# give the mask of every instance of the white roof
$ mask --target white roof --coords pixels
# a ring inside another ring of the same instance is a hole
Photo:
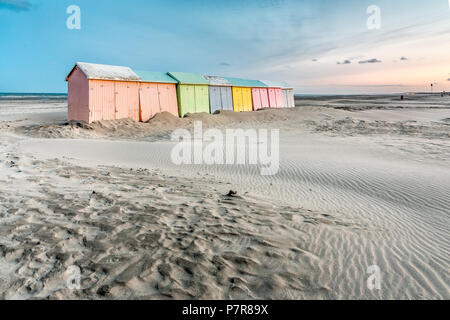
[[[116,66],[96,64],[80,62],[77,62],[75,66],[69,74],[66,79],[67,81],[70,76],[77,66],[85,75],[89,79],[108,80],[131,81],[139,81],[140,78],[131,68],[122,66]]]
[[[287,83],[282,81],[276,81],[264,80],[260,80],[269,87],[279,88],[284,89],[293,89],[293,87]]]
[[[208,80],[210,85],[215,86],[232,86],[232,85],[229,81],[222,77],[217,76],[213,76],[205,75],[203,77],[207,80]]]

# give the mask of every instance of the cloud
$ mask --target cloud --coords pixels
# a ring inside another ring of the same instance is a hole
[[[448,78],[447,81],[450,81],[450,78]]]
[[[366,64],[381,63],[382,61],[375,58],[373,59],[359,61],[359,64]]]
[[[409,59],[405,57],[403,55],[400,59],[402,61],[406,61]]]
[[[346,60],[341,63],[342,62],[337,62],[337,64],[347,65],[352,63],[351,62],[351,61],[347,59],[348,60]]]
[[[0,10],[5,9],[3,10],[20,11],[28,11],[31,9],[32,5],[28,0],[0,0]]]
[[[221,64],[220,62],[220,66],[230,66],[230,64],[226,62],[222,62]]]
[[[317,59],[312,59],[313,62],[317,62],[319,60]]]

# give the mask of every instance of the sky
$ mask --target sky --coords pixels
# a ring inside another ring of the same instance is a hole
[[[183,0],[0,0],[0,92],[68,92],[65,77],[77,61],[128,66],[139,70],[192,72],[204,74],[239,77],[250,79],[282,80],[290,83],[298,94],[341,94],[394,93],[414,91],[430,91],[432,83],[435,91],[450,90],[450,0]],[[80,29],[69,29],[67,8],[72,5],[80,7]],[[379,8],[379,20],[373,11],[367,11],[373,4]],[[377,21],[379,28],[368,28],[368,21]]]

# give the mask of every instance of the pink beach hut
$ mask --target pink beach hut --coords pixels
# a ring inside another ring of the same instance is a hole
[[[253,87],[252,90],[253,108],[255,111],[261,109],[266,108],[270,108],[268,89],[269,88],[263,87]]]
[[[294,91],[292,86],[285,82],[280,82],[264,80],[263,82],[268,86],[268,91],[271,108],[295,108]]]
[[[266,81],[264,80],[262,81],[267,87],[270,108],[283,108],[283,97],[281,88],[278,83],[271,81]]]
[[[84,121],[88,123],[101,120],[109,120],[129,118],[139,122],[139,92],[140,80],[139,76],[128,67],[103,65],[78,62],[66,78],[68,85],[68,120]]]

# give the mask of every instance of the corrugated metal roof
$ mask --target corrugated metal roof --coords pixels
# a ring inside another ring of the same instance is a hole
[[[70,76],[75,68],[77,67],[85,74],[88,79],[108,80],[131,81],[138,81],[140,80],[139,76],[135,73],[129,67],[117,66],[106,65],[87,63],[81,62],[77,62],[75,66],[69,74],[66,79],[67,80]]]
[[[177,83],[184,84],[193,84],[208,85],[209,81],[205,79],[202,75],[198,74],[189,73],[177,72],[169,72],[168,74],[173,78],[179,82]]]
[[[264,83],[258,80],[251,80],[236,78],[225,77],[225,79],[229,81],[233,86],[238,87],[268,87]]]
[[[269,87],[279,88],[286,89],[293,89],[293,87],[287,83],[282,81],[277,81],[263,80],[261,81]]]
[[[174,84],[178,83],[176,80],[171,77],[166,73],[162,72],[157,72],[145,71],[135,70],[135,72],[139,77],[141,80],[141,82],[162,83],[174,83]]]
[[[209,81],[209,84],[213,86],[232,86],[232,84],[226,79],[222,77],[216,76],[211,76],[205,75],[204,78]]]

